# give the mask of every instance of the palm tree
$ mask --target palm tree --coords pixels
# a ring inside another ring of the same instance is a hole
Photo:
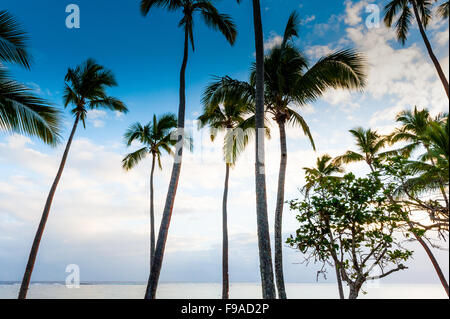
[[[225,176],[222,210],[223,242],[223,247],[222,251],[223,255],[222,279],[223,279],[222,299],[229,299],[228,242],[228,214],[227,210],[228,192],[228,188],[230,172],[230,168],[235,165],[239,154],[243,151],[248,142],[248,135],[244,135],[244,131],[250,128],[254,128],[254,120],[248,118],[249,113],[253,110],[252,106],[242,100],[227,95],[220,103],[210,101],[208,93],[216,84],[212,83],[205,91],[203,102],[204,107],[203,114],[198,118],[200,128],[204,128],[205,126],[209,126],[211,130],[211,140],[214,141],[218,132],[225,132],[224,142]]]
[[[129,127],[124,136],[127,146],[130,146],[136,140],[144,146],[136,151],[127,155],[122,162],[123,168],[128,171],[132,169],[149,155],[151,155],[152,163],[150,177],[150,264],[150,271],[155,252],[155,246],[156,242],[155,237],[154,193],[154,173],[157,161],[159,167],[162,171],[161,156],[163,151],[171,155],[174,154],[172,149],[175,145],[177,141],[171,137],[177,127],[177,119],[175,115],[171,114],[165,114],[157,118],[154,114],[153,121],[144,126],[139,123],[135,123]]]
[[[93,59],[88,59],[87,61],[73,69],[69,68],[65,78],[64,104],[66,108],[70,103],[75,106],[70,112],[76,117],[55,179],[49,193],[37,232],[35,236],[22,282],[19,294],[19,299],[25,299],[27,295],[29,284],[36,259],[40,243],[49,214],[52,202],[59,182],[62,175],[72,141],[80,120],[85,128],[85,122],[87,111],[91,109],[106,108],[114,111],[123,112],[128,111],[124,103],[118,99],[107,95],[106,89],[117,85],[115,78],[111,71],[98,64]]]
[[[430,150],[421,156],[418,161],[409,161],[408,168],[419,176],[408,179],[405,183],[404,187],[401,191],[401,196],[405,193],[412,194],[429,193],[438,190],[442,190],[445,186],[448,190],[449,178],[449,167],[448,163],[449,147],[449,142],[448,119],[446,124],[432,122],[429,134],[434,136],[429,139],[438,143],[430,147]],[[421,244],[428,256],[446,293],[449,295],[449,286],[446,278],[441,268],[432,251],[424,239],[415,232],[413,223],[409,221],[409,225],[417,241]],[[438,231],[443,227],[448,233],[449,217],[448,203],[446,208],[437,207],[433,207],[430,218],[433,223],[432,227],[437,227]],[[427,161],[434,158],[434,164],[428,164]]]
[[[420,32],[430,57],[436,69],[448,97],[450,97],[449,92],[449,84],[446,78],[443,70],[437,58],[434,53],[425,31],[431,19],[431,8],[434,1],[430,0],[390,0],[388,4],[385,6],[384,21],[386,26],[390,28],[394,23],[394,19],[396,19],[395,26],[398,40],[404,45],[407,39],[413,14],[419,27]],[[442,12],[445,17],[445,6],[443,6]],[[448,3],[447,5],[447,13],[448,11]]]
[[[311,189],[316,186],[320,186],[324,181],[329,180],[336,179],[336,180],[341,178],[332,174],[340,173],[344,172],[342,165],[333,162],[332,158],[327,154],[326,154],[321,157],[317,158],[316,167],[308,168],[305,167],[304,169],[306,176],[307,183],[304,188],[307,195]],[[336,276],[338,284],[338,288],[340,299],[345,299],[344,290],[343,292],[342,276],[337,262],[335,262],[335,266]],[[321,216],[325,219],[324,222],[328,227],[327,231],[329,236],[331,240],[330,242],[334,242],[332,232],[329,226],[329,222],[326,218],[326,216]],[[337,260],[337,256],[334,249],[330,249],[332,256],[335,261]]]
[[[388,141],[386,137],[380,135],[375,131],[371,129],[366,130],[360,127],[349,131],[355,138],[359,153],[354,151],[348,151],[343,155],[339,156],[335,158],[334,163],[338,165],[346,164],[364,161],[369,167],[372,172],[375,172],[375,167],[378,163],[380,159],[384,154],[380,152],[386,145]]]
[[[326,154],[321,157],[317,158],[316,166],[311,168],[306,168],[308,167],[303,168],[307,177],[307,183],[304,188],[305,191],[308,192],[315,186],[321,183],[325,180],[330,179],[340,179],[332,174],[343,173],[344,169],[342,165],[338,163],[333,162],[332,156]]]
[[[315,101],[329,89],[362,89],[365,85],[365,59],[358,53],[352,50],[339,51],[322,58],[315,64],[310,66],[305,56],[293,45],[292,40],[298,36],[300,21],[297,13],[293,12],[290,16],[286,26],[282,43],[271,50],[264,60],[265,76],[265,100],[266,110],[278,124],[280,133],[281,155],[278,186],[277,202],[275,216],[275,269],[279,298],[285,299],[286,295],[283,271],[282,244],[282,222],[287,162],[288,153],[287,152],[286,125],[300,126],[305,134],[309,137],[313,149],[315,149],[314,142],[308,126],[305,120],[292,106],[301,107]],[[255,72],[251,77],[251,84],[255,83]]]
[[[336,52],[321,59],[314,65],[310,67],[307,60],[300,51],[291,44],[291,40],[298,35],[299,18],[295,12],[289,17],[282,44],[273,48],[264,60],[265,80],[265,105],[266,113],[272,117],[278,124],[280,132],[281,155],[276,212],[275,231],[275,268],[279,297],[285,300],[286,296],[283,274],[282,259],[282,217],[284,201],[284,190],[287,161],[286,125],[300,126],[309,138],[314,149],[314,142],[308,126],[303,117],[295,110],[294,106],[299,108],[317,100],[328,88],[361,89],[365,84],[365,62],[363,57],[352,50],[345,50]],[[208,92],[212,99],[218,99],[225,94],[233,94],[243,99],[255,101],[256,84],[257,80],[256,65],[253,65],[253,71],[250,77],[250,83],[234,80],[228,77],[224,77]]]
[[[141,4],[140,8],[143,15],[147,15],[152,7],[157,7],[164,8],[170,11],[183,11],[183,17],[178,25],[184,29],[185,36],[184,41],[184,51],[183,60],[180,73],[180,82],[178,122],[179,146],[177,147],[176,160],[173,165],[172,173],[162,219],[155,252],[155,257],[152,266],[152,270],[149,278],[145,296],[146,299],[155,299],[159,280],[170,223],[181,169],[183,149],[183,133],[185,125],[185,108],[186,104],[185,87],[185,74],[187,66],[189,49],[189,41],[194,51],[194,35],[193,31],[194,21],[194,14],[198,12],[207,25],[212,28],[220,31],[225,37],[229,43],[234,44],[236,38],[237,32],[234,24],[229,16],[224,14],[220,14],[213,4],[208,0],[141,0]]]
[[[15,132],[32,136],[36,136],[49,145],[55,146],[59,141],[60,112],[46,101],[34,95],[30,89],[12,79],[9,75],[4,65],[11,63],[19,65],[29,69],[31,59],[26,47],[26,34],[18,22],[6,10],[0,10],[0,131],[11,132]]]
[[[388,137],[391,144],[399,142],[407,142],[410,143],[398,151],[407,157],[420,146],[424,147],[428,154],[430,154],[432,145],[440,145],[439,134],[440,131],[445,130],[439,123],[447,116],[444,114],[440,114],[434,120],[431,116],[428,110],[424,109],[420,111],[415,107],[413,111],[407,110],[398,114],[396,121],[403,125],[399,128],[398,128]],[[441,176],[437,181],[445,202],[448,211],[449,202],[442,178]],[[426,169],[426,171],[431,172],[436,168],[436,163],[442,156],[430,156],[426,159],[432,163],[430,169]],[[437,135],[432,133],[438,133]],[[433,137],[435,143],[433,143]]]
[[[276,297],[271,250],[269,225],[267,207],[267,194],[265,172],[265,140],[264,133],[265,127],[264,76],[264,37],[262,21],[260,0],[252,0],[253,6],[253,14],[256,58],[255,69],[255,125],[256,129],[255,170],[256,197],[258,240],[260,264],[260,269],[262,285],[262,293],[264,299],[275,299]],[[241,0],[236,0],[239,4]]]

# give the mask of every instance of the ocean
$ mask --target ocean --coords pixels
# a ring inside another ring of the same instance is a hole
[[[142,299],[146,288],[145,284],[131,283],[82,283],[79,288],[68,288],[62,283],[33,283],[30,288],[28,298],[33,299]],[[421,284],[380,284],[369,284],[365,290],[366,294],[361,294],[360,299],[448,299],[441,285]],[[159,285],[158,299],[221,299],[221,284],[213,283],[163,283]],[[287,284],[288,299],[331,299],[338,298],[337,286],[333,284]],[[235,283],[230,285],[230,299],[261,299],[261,286],[255,283]],[[19,283],[0,283],[0,299],[12,299],[17,298]]]

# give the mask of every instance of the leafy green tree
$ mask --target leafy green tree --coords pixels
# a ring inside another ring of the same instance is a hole
[[[397,39],[404,45],[407,39],[412,22],[411,20],[415,18],[429,55],[436,69],[448,97],[449,97],[449,84],[444,72],[437,58],[434,53],[430,42],[426,34],[426,29],[432,18],[431,10],[434,0],[389,0],[388,4],[385,7],[385,12],[384,21],[386,26],[390,28],[395,24]],[[441,13],[444,17],[448,12],[448,3],[442,6]]]
[[[334,180],[338,181],[342,179],[342,177],[333,175],[335,174],[344,172],[342,165],[337,164],[333,162],[331,157],[327,153],[321,157],[317,158],[316,166],[311,168],[304,168],[305,173],[307,182],[303,189],[304,189],[306,195],[309,195],[310,191],[316,187],[323,185],[329,180]],[[339,295],[341,299],[345,299],[342,283],[342,277],[338,265],[335,265],[336,277],[337,278]],[[331,239],[333,235],[331,231],[332,230],[328,230]]]
[[[218,132],[225,132],[223,149],[225,164],[225,179],[222,208],[223,244],[222,250],[223,258],[222,276],[223,280],[222,299],[229,299],[229,271],[228,254],[229,250],[228,239],[228,212],[227,208],[229,185],[230,170],[235,164],[239,155],[244,149],[248,143],[250,128],[254,130],[254,118],[247,119],[254,108],[246,102],[231,96],[225,96],[223,100],[219,103],[210,101],[207,94],[203,101],[204,108],[202,115],[198,118],[200,127],[209,126],[211,131],[211,140],[214,141]],[[214,82],[209,86],[215,86]],[[210,88],[208,88],[204,91],[208,92]]]
[[[180,82],[178,122],[179,146],[176,151],[176,160],[174,163],[160,229],[151,273],[149,278],[145,296],[146,299],[155,299],[158,285],[171,218],[181,169],[183,150],[183,137],[185,125],[185,110],[186,106],[185,85],[185,75],[188,61],[189,47],[189,42],[194,50],[194,19],[196,12],[202,17],[207,26],[219,31],[223,34],[229,43],[234,44],[237,33],[236,28],[231,18],[227,15],[219,13],[210,0],[141,0],[140,10],[143,15],[147,15],[152,8],[157,7],[163,8],[169,11],[182,11],[183,16],[179,23],[179,27],[184,28],[184,49],[183,60],[180,72]]]
[[[29,69],[31,57],[26,47],[26,34],[22,27],[8,11],[0,10],[0,131],[11,132],[15,132],[37,137],[47,144],[54,146],[59,142],[60,134],[60,112],[46,101],[38,97],[28,88],[12,79],[6,69],[5,64],[16,64]]]
[[[69,68],[65,78],[64,104],[66,108],[70,103],[74,106],[71,112],[75,117],[75,121],[64,152],[62,158],[57,174],[51,188],[44,208],[40,223],[35,236],[24,275],[19,293],[19,299],[24,299],[26,298],[31,277],[40,244],[51,207],[56,190],[64,169],[68,155],[78,125],[81,120],[85,128],[85,121],[88,110],[104,108],[120,112],[128,112],[127,108],[123,102],[116,98],[112,97],[107,94],[106,89],[117,85],[115,78],[111,71],[98,64],[93,59],[90,59],[75,68]]]
[[[399,129],[388,137],[380,136],[377,132],[370,129],[366,130],[360,128],[350,131],[355,138],[360,153],[349,151],[345,154],[334,159],[336,163],[348,163],[365,161],[368,165],[373,174],[383,168],[390,158],[397,157],[405,161],[411,162],[403,157],[408,157],[417,146],[415,142],[419,141],[416,133],[415,138],[411,138],[412,127],[416,127],[417,134],[417,128],[422,125],[424,118],[424,113],[416,112],[416,116],[402,116],[398,118],[403,119],[407,129]],[[437,261],[428,245],[422,237],[423,234],[418,233],[414,224],[409,220],[407,220],[408,225],[411,232],[427,253],[431,261],[447,292],[448,292],[448,285]],[[390,172],[384,177],[394,176],[400,179],[394,182],[401,186],[396,191],[397,195],[406,190],[405,186],[408,181],[411,182],[414,173],[411,173],[412,169],[411,165],[418,165],[409,163],[405,169],[409,170],[406,173],[400,169]],[[412,143],[400,150],[386,151],[382,152],[389,141],[398,140],[405,140],[406,136]],[[435,206],[435,202],[430,203],[426,203],[420,200],[419,196],[411,196],[416,203],[421,203],[422,207],[427,211],[433,211]],[[399,202],[396,197],[390,194],[389,199],[394,203]],[[406,175],[412,178],[406,180]],[[388,165],[388,170],[393,168]]]
[[[125,141],[128,147],[135,141],[139,142],[143,147],[136,151],[127,155],[122,162],[123,168],[128,171],[132,169],[150,154],[152,161],[150,177],[150,271],[155,252],[156,239],[155,232],[154,194],[154,174],[157,161],[158,167],[162,170],[161,156],[163,152],[173,155],[173,148],[177,141],[171,137],[174,132],[177,126],[177,119],[175,115],[171,114],[165,114],[157,118],[155,114],[152,121],[144,126],[139,123],[132,124],[124,135]]]
[[[357,178],[351,173],[346,175],[341,179],[327,179],[317,184],[312,193],[302,200],[295,200],[290,202],[291,210],[298,212],[297,220],[301,224],[295,235],[290,237],[287,242],[293,247],[297,248],[311,260],[323,263],[331,263],[339,269],[342,279],[346,282],[350,289],[349,299],[356,299],[365,283],[370,280],[376,280],[384,278],[398,271],[408,269],[402,263],[412,257],[412,252],[402,248],[397,232],[401,230],[401,224],[407,217],[400,206],[389,200],[383,184],[375,173],[363,178]],[[381,275],[372,275],[375,269],[380,271]]]

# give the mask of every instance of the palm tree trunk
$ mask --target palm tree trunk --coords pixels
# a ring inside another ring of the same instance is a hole
[[[51,206],[57,187],[62,175],[65,166],[69,151],[71,145],[74,137],[79,120],[79,115],[76,118],[68,141],[56,176],[48,196],[43,212],[33,243],[26,268],[20,289],[18,299],[26,299],[28,290],[37,255],[45,227],[49,214]]]
[[[287,147],[285,125],[283,120],[278,121],[280,135],[281,157],[279,173],[277,201],[275,215],[275,268],[276,280],[278,291],[278,295],[279,299],[287,299],[285,288],[283,269],[283,254],[282,250],[283,246],[282,237],[282,220],[284,203],[285,183],[287,163]]]
[[[183,149],[185,118],[186,95],[185,94],[185,75],[187,66],[189,50],[189,36],[188,29],[185,27],[184,53],[183,60],[180,72],[180,84],[179,97],[180,99],[178,117],[178,135],[177,152],[173,167],[167,196],[164,209],[153,262],[151,271],[145,296],[145,299],[155,299],[162,265],[168,234],[176,194],[181,170]]]
[[[224,191],[223,200],[223,261],[223,282],[222,299],[229,299],[229,272],[228,251],[229,247],[228,246],[228,222],[227,209],[228,189],[230,170],[230,166],[227,162],[226,167],[226,171]]]
[[[152,153],[152,165],[150,179],[150,270],[151,272],[152,262],[154,260],[155,250],[155,226],[154,205],[154,175],[155,167],[156,155]]]
[[[424,240],[413,231],[412,232],[416,239],[422,246],[425,250],[429,258],[432,263],[439,278],[443,287],[445,290],[447,294],[448,297],[449,295],[449,286],[447,281],[440,266],[431,250]],[[412,229],[414,227],[413,226],[410,222],[409,225]]]
[[[259,249],[260,267],[262,286],[262,294],[264,299],[275,299],[276,297],[271,250],[269,226],[267,210],[267,200],[265,170],[264,129],[264,45],[261,13],[260,0],[253,0],[253,11],[255,34],[256,60],[256,110],[255,114],[256,130],[256,150],[255,173],[257,216],[258,243]]]
[[[411,0],[414,12],[419,28],[421,34],[428,52],[431,59],[438,73],[440,79],[443,85],[446,92],[448,98],[450,97],[449,92],[449,83],[445,76],[444,72],[439,62],[432,49],[432,47],[425,32],[423,24],[421,20],[416,1],[415,0]]]

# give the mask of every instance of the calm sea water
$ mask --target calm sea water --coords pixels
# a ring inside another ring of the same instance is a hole
[[[106,299],[142,299],[145,291],[145,285],[137,284],[83,284],[78,288],[67,288],[62,284],[45,284],[31,284],[28,297],[32,299]],[[441,285],[408,285],[374,284],[366,287],[367,295],[361,295],[360,298],[383,299],[443,299],[447,297]],[[221,284],[188,283],[160,284],[158,299],[221,299]],[[329,299],[338,298],[337,287],[333,284],[287,284],[287,292],[290,299]],[[231,299],[261,299],[260,285],[252,283],[235,283],[230,286]],[[0,299],[16,299],[19,288],[18,284],[0,284]]]

